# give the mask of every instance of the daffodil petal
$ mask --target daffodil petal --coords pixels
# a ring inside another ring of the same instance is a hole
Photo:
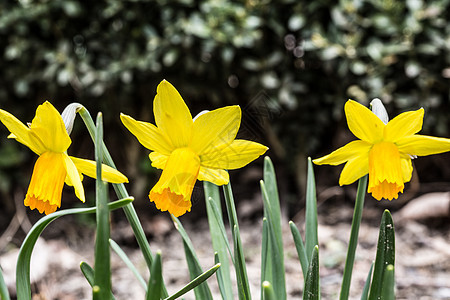
[[[323,157],[313,160],[313,163],[320,165],[325,164],[334,165],[338,165],[353,159],[358,156],[366,154],[369,152],[371,145],[367,142],[360,140],[356,140],[347,144],[342,147]]]
[[[450,151],[450,139],[429,136],[421,135],[411,135],[397,140],[396,144],[400,152],[400,153],[412,155],[423,156],[441,153]]]
[[[384,130],[384,141],[394,142],[403,137],[412,135],[418,132],[422,129],[424,113],[424,109],[420,109],[415,111],[404,112],[393,119],[387,124]]]
[[[78,170],[81,173],[93,178],[96,178],[96,162],[91,160],[83,159],[70,156],[70,158]],[[127,183],[128,181],[127,177],[117,170],[109,166],[102,164],[102,180],[107,182],[114,183]]]
[[[401,158],[401,162],[402,174],[403,182],[409,182],[411,179],[413,170],[412,161],[410,158]]]
[[[352,100],[348,100],[345,105],[345,112],[348,125],[351,132],[358,138],[364,141],[372,143],[372,144],[382,140],[383,136],[383,131],[385,124],[371,111],[366,107]]]
[[[39,155],[45,152],[45,148],[42,142],[36,135],[32,133],[30,129],[14,116],[8,112],[0,109],[0,120],[7,128],[11,133],[7,138],[13,138],[30,148],[32,151]]]
[[[30,209],[38,209],[40,213],[44,212],[47,214],[54,212],[61,204],[61,197],[64,184],[64,180],[66,177],[66,172],[63,153],[45,152],[38,158],[34,167],[32,176],[28,190],[23,204],[30,207]]]
[[[341,173],[339,180],[339,185],[347,185],[352,183],[369,173],[369,156],[368,151],[367,153],[353,158],[348,161],[345,165]]]
[[[66,154],[64,154],[64,160],[65,166],[67,173],[67,178],[68,176],[70,182],[73,186],[75,191],[75,195],[83,202],[85,202],[85,197],[84,190],[80,176],[79,172],[77,168],[71,158]]]
[[[244,140],[240,140],[236,139],[229,145],[223,149],[206,153],[200,156],[201,164],[203,167],[219,169],[235,169],[240,168],[246,165],[257,158],[261,155],[266,152],[268,148],[265,146],[255,142]]]
[[[156,152],[151,152],[149,155],[149,159],[151,160],[153,168],[154,167],[160,169],[164,169],[165,166],[169,157],[169,156]]]
[[[65,125],[60,114],[59,113],[50,102],[46,101],[41,105],[38,106],[35,116],[31,123],[30,130],[39,137],[39,139],[45,143],[45,147],[48,151],[57,152],[65,152],[71,144],[71,140],[66,130]]]
[[[239,128],[241,119],[241,110],[239,106],[230,106],[221,108],[202,114],[194,121],[193,128],[192,138],[189,144],[190,148],[200,155],[204,152],[210,152],[216,148],[220,148],[231,143],[235,138]]]
[[[136,120],[130,116],[123,114],[121,114],[120,118],[125,127],[134,135],[143,146],[150,150],[155,151],[169,155],[174,148],[168,140],[164,136],[156,126],[150,123]]]
[[[207,181],[219,186],[223,185],[228,184],[229,180],[229,175],[227,171],[220,169],[214,169],[203,167],[201,166],[199,171],[198,180],[203,181]]]
[[[174,150],[170,156],[158,182],[152,189],[149,194],[150,201],[154,202],[157,208],[163,211],[168,211],[177,217],[190,210],[191,206],[191,195],[197,179],[200,167],[200,160],[196,153],[194,153],[190,148],[181,148]]]
[[[164,80],[157,86],[157,94],[154,100],[154,112],[156,125],[169,140],[174,147],[179,148],[185,147],[189,144],[189,140],[191,136],[193,122],[191,114],[186,104],[178,92],[170,83]]]
[[[73,186],[73,185],[70,178],[67,176],[66,175],[65,182],[68,186],[74,187]],[[79,173],[78,171],[81,182],[83,182],[83,175],[80,171]]]

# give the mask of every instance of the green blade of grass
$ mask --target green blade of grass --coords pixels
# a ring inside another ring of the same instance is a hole
[[[81,262],[80,265],[81,272],[82,272],[91,287],[94,287],[94,269],[89,265],[85,262]],[[115,298],[111,291],[110,290],[110,298],[108,299],[115,300]]]
[[[217,279],[220,279],[219,288],[223,299],[232,299],[233,297],[232,283],[231,283],[229,258],[227,252],[227,248],[231,256],[232,254],[223,223],[223,216],[220,207],[220,199],[219,188],[210,182],[204,181],[203,183],[204,187],[208,220],[210,232],[213,248],[217,256],[217,262],[221,262],[221,267],[217,272]]]
[[[367,300],[368,298],[369,291],[370,287],[371,279],[372,275],[373,267],[374,264],[372,263],[367,276],[361,296],[361,300]]]
[[[161,299],[162,289],[162,265],[161,252],[157,251],[154,259],[149,280],[147,293],[146,294],[146,300],[159,300]]]
[[[359,231],[362,215],[367,186],[368,174],[358,181],[358,186],[354,209],[349,242],[343,276],[340,295],[340,300],[344,300],[348,299],[354,262],[356,249],[357,248]]]
[[[320,286],[319,281],[320,283],[319,270],[319,249],[316,244],[311,255],[311,259],[308,270],[307,276],[305,280],[305,286],[303,294],[303,300],[320,300]]]
[[[95,248],[94,281],[94,286],[98,287],[98,292],[93,292],[93,300],[108,299],[111,289],[110,251],[109,245],[110,227],[109,210],[107,206],[107,184],[102,181],[102,169],[103,155],[102,151],[103,137],[103,129],[102,114],[98,112],[96,131],[95,149],[96,171],[96,208],[96,220],[97,226]]]
[[[144,289],[145,290],[147,290],[147,284],[137,269],[131,261],[126,254],[114,240],[110,239],[109,243],[111,247],[115,252],[122,260],[132,272],[135,276],[136,278]]]
[[[31,255],[35,244],[42,231],[54,220],[62,216],[74,214],[95,213],[96,211],[96,207],[91,208],[85,208],[69,209],[57,211],[42,218],[38,221],[35,224],[31,229],[25,238],[19,251],[16,270],[16,284],[17,298],[23,300],[31,300],[30,279],[30,265]],[[108,204],[108,208],[111,210],[121,208],[127,205],[133,201],[133,197],[127,197],[127,198],[115,201]]]
[[[306,208],[305,241],[305,248],[309,263],[311,260],[311,256],[316,245],[318,245],[318,236],[317,229],[318,225],[317,216],[317,208],[316,189],[314,173],[312,162],[310,156],[308,159],[307,181],[306,198]]]
[[[243,252],[241,239],[239,229],[236,210],[234,202],[234,198],[232,193],[231,184],[229,183],[223,187],[224,195],[230,226],[232,230],[232,234],[234,246],[234,263],[238,287],[238,295],[240,300],[251,299],[251,295],[246,268],[245,259]]]
[[[305,279],[307,274],[308,269],[308,265],[309,265],[304,244],[300,233],[297,227],[294,222],[290,221],[289,224],[294,241],[298,256],[301,265],[303,276]]]
[[[178,218],[171,215],[173,221],[176,228],[180,234],[183,240],[184,249],[190,275],[191,280],[203,273],[201,266],[192,243],[184,228]],[[205,282],[194,288],[194,292],[197,299],[208,300],[208,299],[212,300],[212,295],[210,290],[206,282]]]
[[[6,285],[3,276],[3,272],[1,268],[0,269],[0,299],[9,300],[10,300],[10,297],[7,286]]]
[[[275,300],[279,299],[276,295],[272,285],[270,282],[266,281],[265,280],[262,284],[262,299],[265,300]]]
[[[153,256],[144,231],[140,222],[134,206],[130,203],[129,205],[123,207],[124,212],[129,223],[132,228],[137,241],[148,267],[148,269],[150,272],[153,259]],[[82,107],[78,112],[86,126],[87,129],[93,141],[95,141],[95,126],[91,116],[89,112],[86,108]],[[128,193],[123,183],[119,184],[112,184],[118,198],[125,198],[129,197]],[[103,142],[103,151],[104,161],[107,165],[117,169],[107,148]],[[169,296],[163,283],[163,296],[165,297]]]
[[[377,247],[377,252],[374,267],[372,282],[369,294],[369,300],[381,299],[383,287],[386,266],[390,265],[395,266],[395,237],[394,226],[391,214],[388,210],[385,210],[383,214],[380,226],[379,237]]]
[[[271,264],[271,268],[266,270],[270,272],[270,274],[265,273],[265,278],[270,278],[273,283],[273,288],[278,300],[286,299],[286,293],[285,274],[282,237],[279,205],[275,205],[274,202],[278,203],[278,199],[269,199],[269,198],[265,182],[261,180],[261,191],[263,196],[264,208],[264,213],[267,220],[268,244],[268,251],[265,252],[270,256],[261,257],[269,262],[265,265]],[[277,197],[277,195],[272,194],[273,197]],[[271,185],[276,185],[273,181]]]
[[[177,299],[194,288],[200,285],[201,284],[211,276],[215,273],[220,266],[220,263],[217,263],[211,268],[200,275],[194,279],[188,284],[180,290],[174,294],[169,297],[164,299],[165,300],[173,300]],[[200,299],[202,298],[197,298]]]

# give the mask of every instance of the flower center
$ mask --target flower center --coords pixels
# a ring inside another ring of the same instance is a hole
[[[24,202],[24,205],[30,207],[30,209],[38,209],[40,213],[45,212],[45,214],[49,214],[55,211],[61,205],[61,198],[64,182],[67,172],[65,168],[64,160],[61,153],[49,152],[44,152],[38,159],[35,164],[30,183]]]
[[[200,159],[197,154],[188,148],[178,148],[172,152],[167,161],[160,178],[156,185],[152,189],[149,195],[150,201],[155,202],[157,208],[162,211],[168,211],[174,215],[179,216],[190,210],[191,206],[190,198],[200,169]]]
[[[380,142],[373,146],[369,153],[369,182],[368,191],[375,199],[380,200],[383,198],[390,200],[398,198],[398,193],[403,192],[404,184],[402,175],[400,155],[397,147],[394,143],[388,142]]]

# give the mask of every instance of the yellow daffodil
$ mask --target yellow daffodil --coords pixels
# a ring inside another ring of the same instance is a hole
[[[223,185],[229,182],[228,173],[224,170],[241,168],[265,153],[268,148],[258,143],[245,140],[239,140],[235,138],[240,125],[241,113],[239,106],[229,106],[201,114],[193,120],[190,112],[184,101],[176,89],[168,82],[163,80],[158,86],[156,95],[153,103],[156,126],[150,123],[138,121],[129,116],[121,114],[121,119],[126,128],[136,137],[142,145],[152,151],[149,156],[152,166],[163,170],[161,177],[149,194],[150,201],[154,202],[160,211],[168,211],[177,217],[192,209],[190,200],[194,185],[197,179],[211,182],[217,185]]]
[[[61,198],[64,182],[74,187],[76,196],[84,203],[85,197],[82,182],[82,174],[95,178],[96,176],[96,165],[94,161],[72,157],[67,154],[67,150],[71,143],[71,140],[66,130],[65,125],[61,116],[55,108],[48,101],[37,107],[35,116],[30,125],[26,126],[10,113],[0,109],[0,120],[8,129],[11,133],[8,138],[13,138],[28,147],[39,156],[35,164],[30,183],[24,202],[24,204],[32,209],[37,209],[41,213],[50,214],[60,207],[61,203]],[[102,168],[102,179],[109,182],[116,183],[128,182],[127,178],[122,174],[113,168],[103,165]]]
[[[377,200],[384,198],[390,200],[398,198],[398,193],[403,191],[405,183],[410,181],[413,169],[411,157],[430,155],[450,151],[450,139],[433,137],[415,134],[422,129],[424,109],[402,113],[385,124],[381,119],[366,107],[350,99],[345,105],[345,112],[349,129],[359,140],[353,141],[326,156],[314,160],[314,164],[324,164],[337,165],[346,163],[340,176],[339,185],[351,184],[364,175],[369,174],[368,192]]]

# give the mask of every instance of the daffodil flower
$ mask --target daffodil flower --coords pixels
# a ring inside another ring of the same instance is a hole
[[[154,202],[157,208],[162,211],[168,211],[175,216],[180,216],[191,209],[191,195],[197,179],[211,182],[217,185],[223,185],[229,183],[229,176],[226,170],[241,168],[265,153],[268,148],[258,143],[245,140],[239,140],[235,138],[240,125],[241,113],[239,106],[230,106],[202,113],[193,120],[190,112],[184,101],[176,89],[168,82],[164,80],[158,86],[153,105],[156,126],[150,123],[138,121],[127,115],[121,114],[121,119],[126,128],[137,138],[142,145],[152,151],[149,155],[153,167],[163,169],[160,179],[152,189],[149,194],[150,201]]]
[[[424,112],[422,108],[418,110],[406,112],[399,115],[385,124],[381,119],[366,107],[350,99],[345,105],[345,113],[350,131],[359,139],[351,142],[329,154],[312,162],[316,164],[322,164],[337,165],[346,163],[340,176],[339,185],[351,184],[364,175],[369,174],[368,192],[377,200],[384,198],[390,200],[398,198],[398,194],[403,191],[405,183],[410,181],[413,169],[411,157],[430,155],[450,151],[450,139],[427,136],[417,134],[422,128]]]
[[[0,120],[8,129],[11,133],[7,138],[13,138],[28,147],[39,156],[35,164],[30,183],[24,202],[24,204],[32,209],[37,209],[41,213],[49,214],[56,211],[61,205],[61,199],[64,182],[74,187],[76,196],[84,203],[85,197],[82,182],[82,174],[95,178],[96,176],[96,165],[94,161],[72,157],[67,154],[67,150],[71,143],[71,140],[66,130],[65,125],[61,116],[51,103],[45,102],[37,108],[35,116],[30,125],[26,126],[10,113],[0,109]],[[128,179],[122,174],[113,168],[103,165],[102,168],[102,179],[109,182],[116,183],[128,182]]]

